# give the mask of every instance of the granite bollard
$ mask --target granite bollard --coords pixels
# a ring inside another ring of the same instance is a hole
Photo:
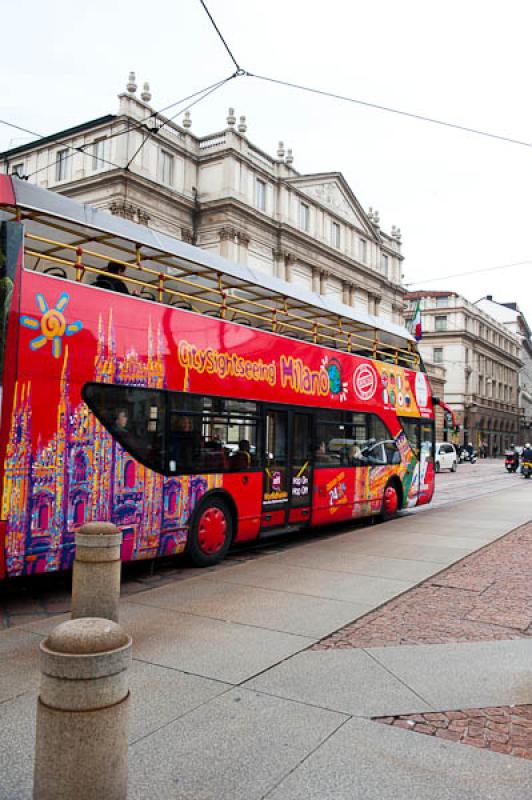
[[[83,525],[76,534],[76,555],[73,568],[72,589],[72,619],[83,617],[99,617],[119,622],[119,609],[121,566],[120,554],[122,534],[114,524],[106,522],[91,522]]]
[[[127,800],[127,728],[129,697],[127,671],[131,661],[132,639],[120,626],[108,619],[84,618],[65,622],[56,627],[40,644],[41,682],[37,714],[33,800]]]

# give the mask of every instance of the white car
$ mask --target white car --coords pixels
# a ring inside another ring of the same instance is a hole
[[[435,465],[436,473],[443,469],[450,469],[452,472],[456,472],[457,468],[458,458],[456,450],[453,444],[448,442],[444,442],[440,443],[436,443],[436,452]]]

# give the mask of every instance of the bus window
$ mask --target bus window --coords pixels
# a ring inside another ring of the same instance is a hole
[[[169,402],[168,473],[204,473],[234,471],[245,471],[256,468],[259,463],[258,436],[258,418],[257,403],[250,401],[242,401],[226,398],[173,392],[168,394]]]
[[[434,449],[435,445],[434,440],[434,426],[432,421],[422,420],[420,422],[420,437],[421,443],[420,462],[433,463],[434,459]]]
[[[420,449],[419,424],[418,420],[409,418],[399,418],[402,426],[411,449],[415,456],[419,459]]]
[[[164,472],[166,459],[165,446],[165,393],[156,390],[117,385],[90,383],[84,386],[82,394],[84,400],[102,424],[123,448],[142,464],[158,472]]]
[[[346,454],[351,442],[345,420],[345,413],[320,409],[316,427],[316,448],[314,456],[314,463],[316,467],[324,467],[339,466],[345,462]]]
[[[368,415],[368,441],[361,454],[361,460],[369,465],[400,464],[400,454],[388,428],[380,418],[373,414]]]

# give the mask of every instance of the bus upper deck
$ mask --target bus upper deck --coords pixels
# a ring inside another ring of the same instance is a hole
[[[193,246],[161,233],[30,184],[17,178],[0,175],[0,219],[24,222],[24,268],[87,284],[93,283],[99,275],[105,275],[109,260],[123,265],[128,269],[124,278],[131,292],[142,298],[189,310],[312,343],[413,369],[424,369],[412,337],[403,327],[279,279],[251,267],[233,263],[214,253]]]

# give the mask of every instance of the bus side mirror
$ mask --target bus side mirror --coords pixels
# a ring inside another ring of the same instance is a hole
[[[440,400],[441,400],[439,396],[432,396],[432,404],[435,406],[440,405]]]

